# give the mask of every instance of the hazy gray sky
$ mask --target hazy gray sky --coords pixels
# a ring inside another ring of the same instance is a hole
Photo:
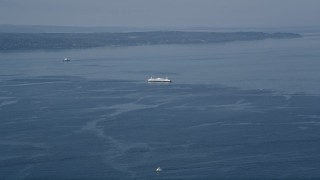
[[[320,25],[320,0],[0,0],[0,24],[56,25],[97,26],[163,26],[186,27],[202,26],[207,27],[275,27]]]

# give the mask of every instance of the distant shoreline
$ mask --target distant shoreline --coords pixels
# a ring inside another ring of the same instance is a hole
[[[275,33],[253,32],[197,32],[175,31],[151,31],[149,32],[136,32],[114,33],[0,33],[0,50],[25,50],[48,49],[56,50],[61,49],[80,49],[109,46],[125,46],[148,45],[173,44],[201,44],[220,43],[238,41],[246,41],[270,39],[282,39],[299,38],[303,36],[295,33]]]

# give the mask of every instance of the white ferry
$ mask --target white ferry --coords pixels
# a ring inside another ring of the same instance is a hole
[[[159,78],[161,77],[155,78],[152,77],[148,79],[148,82],[165,82],[169,83],[172,81],[166,77],[167,78]]]
[[[70,61],[70,59],[66,58],[64,58],[63,61]]]

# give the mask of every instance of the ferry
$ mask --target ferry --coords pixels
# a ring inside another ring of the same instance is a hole
[[[161,77],[154,78],[152,77],[148,79],[148,82],[164,82],[169,83],[172,81],[166,77],[167,78],[159,78]]]
[[[70,61],[70,59],[66,58],[64,58],[63,61]]]

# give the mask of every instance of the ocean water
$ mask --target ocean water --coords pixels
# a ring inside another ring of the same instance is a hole
[[[16,51],[0,52],[0,179],[172,179],[284,179],[288,178],[305,179],[320,179],[320,34],[313,33],[297,39],[269,40],[200,45],[168,45],[96,48],[83,50],[37,51]],[[169,77],[173,82],[169,84],[153,83],[145,82],[151,76]],[[154,170],[159,166],[164,170],[159,173]],[[62,62],[65,57],[71,58],[71,62]]]

